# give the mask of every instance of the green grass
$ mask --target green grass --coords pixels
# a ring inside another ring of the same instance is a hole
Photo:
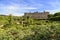
[[[10,17],[3,18],[2,16],[2,18],[0,17],[1,18],[0,21],[0,26],[2,25],[4,26],[0,27],[0,36],[0,40],[52,40],[52,39],[56,40],[60,40],[60,21],[55,21],[43,20],[39,20],[27,19],[23,21],[27,22],[25,24],[21,24],[20,21],[22,22],[22,19],[19,18],[19,21],[17,17],[14,21],[14,19]],[[18,21],[20,24],[17,24]],[[53,35],[54,35],[54,36],[53,37]]]

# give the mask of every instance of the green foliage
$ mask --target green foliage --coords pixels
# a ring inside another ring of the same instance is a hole
[[[48,19],[54,21],[60,21],[60,12],[55,13],[53,16],[52,14],[48,15]]]
[[[28,17],[29,18],[17,17],[17,16],[9,15],[9,16],[0,16],[0,40],[51,40],[54,39],[54,40],[60,40],[60,21],[49,21],[49,20],[34,20],[34,19]],[[56,18],[56,20],[59,20],[60,17],[58,16],[55,17]],[[24,21],[25,23],[21,24],[20,22]],[[55,19],[54,19],[55,20]]]
[[[60,16],[60,12],[58,12],[53,15],[55,16]]]
[[[60,21],[60,16],[55,16],[57,17],[51,17],[50,20],[56,21]]]
[[[49,14],[48,17],[48,19],[54,16],[53,14]]]

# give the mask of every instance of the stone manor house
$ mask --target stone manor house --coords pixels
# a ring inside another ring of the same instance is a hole
[[[49,12],[42,11],[44,12],[36,12],[30,13],[32,12],[28,13],[24,13],[24,17],[29,17],[35,19],[47,19],[49,14]]]

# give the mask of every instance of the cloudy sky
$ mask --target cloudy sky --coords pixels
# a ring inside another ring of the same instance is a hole
[[[8,14],[19,15],[17,16],[25,14],[23,13],[25,12],[35,12],[33,11],[37,12],[36,11],[40,12],[45,10],[50,12],[51,13],[52,13],[60,11],[60,0],[0,0],[0,14],[4,14],[7,15]]]

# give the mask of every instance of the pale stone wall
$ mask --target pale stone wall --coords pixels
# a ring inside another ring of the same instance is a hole
[[[24,17],[28,16],[34,19],[47,19],[49,14],[49,12],[35,12],[33,13],[26,13],[25,12]]]

